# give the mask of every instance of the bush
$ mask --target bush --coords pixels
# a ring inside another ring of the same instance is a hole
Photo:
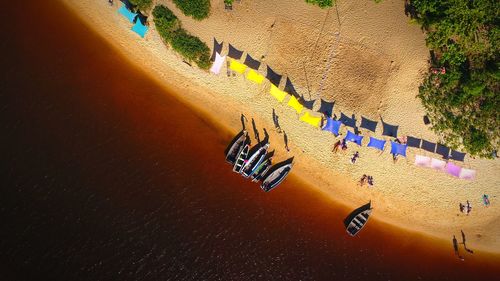
[[[471,154],[483,157],[491,157],[491,152],[498,149],[500,136],[500,116],[499,112],[500,104],[500,76],[498,55],[500,48],[499,39],[500,29],[498,25],[497,14],[500,9],[499,1],[483,0],[470,1],[466,0],[410,0],[409,5],[411,15],[427,32],[427,44],[434,54],[432,62],[434,67],[446,67],[446,74],[439,74],[429,73],[420,88],[418,95],[427,111],[435,131],[451,146],[455,148],[462,147]]]
[[[207,45],[198,38],[189,34],[182,28],[178,19],[173,13],[173,12],[163,5],[158,5],[153,10],[154,23],[160,35],[165,41],[167,43],[171,45],[174,50],[180,54],[186,59],[190,61],[194,61],[201,69],[208,69],[210,66],[210,50]]]
[[[197,20],[201,20],[208,17],[210,12],[210,0],[173,0],[173,1],[177,7],[178,8],[187,16],[191,16],[193,18]]]
[[[322,8],[332,7],[334,3],[334,0],[306,0],[307,3],[309,3],[317,5]]]
[[[144,11],[149,10],[150,6],[151,8],[152,0],[129,0],[130,2],[131,3],[137,6],[137,9]]]
[[[183,29],[179,29],[175,34],[171,42],[172,48],[178,52],[184,57],[191,61],[194,61],[200,68],[204,69],[208,69],[210,65],[210,50],[207,45],[198,38],[189,34]]]
[[[158,31],[160,35],[166,42],[170,42],[173,36],[174,32],[180,28],[180,23],[178,19],[171,10],[162,5],[157,5],[153,10],[153,15],[154,19],[153,20]]]

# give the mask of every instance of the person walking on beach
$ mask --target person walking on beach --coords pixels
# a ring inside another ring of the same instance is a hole
[[[470,211],[471,213],[472,207],[469,201],[467,199],[466,204],[466,214],[469,215]]]
[[[357,159],[358,157],[359,159],[359,153],[360,152],[356,151],[351,159],[351,163],[354,164],[355,164],[355,163]]]
[[[360,186],[363,186],[365,183],[368,177],[366,174],[363,174],[363,175],[360,180]]]
[[[285,147],[288,153],[290,150],[288,146],[288,139],[287,135],[285,131],[283,131],[284,135],[284,139]]]
[[[346,150],[347,148],[346,140],[345,137],[342,141],[341,146],[342,150]]]
[[[373,178],[372,176],[368,176],[367,179],[367,183],[368,181],[369,186],[373,186],[374,185]]]
[[[341,141],[339,139],[334,145],[332,151],[332,152],[336,153],[338,150],[342,145]]]

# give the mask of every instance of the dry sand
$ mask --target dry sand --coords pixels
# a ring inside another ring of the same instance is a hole
[[[500,164],[499,160],[483,160],[466,157],[464,167],[477,169],[477,179],[473,181],[457,179],[440,172],[413,166],[414,153],[431,154],[409,148],[408,158],[393,164],[391,156],[387,150],[381,155],[372,149],[350,145],[347,152],[334,154],[330,150],[337,139],[333,135],[300,122],[296,113],[284,104],[280,104],[268,94],[269,82],[256,86],[241,76],[227,77],[224,68],[219,76],[187,66],[180,57],[163,43],[150,20],[150,29],[144,40],[131,31],[131,24],[116,11],[121,4],[118,0],[113,8],[104,0],[62,0],[128,59],[160,82],[180,99],[196,109],[228,132],[227,138],[241,129],[240,114],[255,119],[258,128],[267,128],[271,142],[277,153],[276,161],[295,155],[294,173],[336,202],[352,208],[371,200],[375,209],[374,216],[378,219],[406,229],[445,239],[447,244],[453,234],[458,235],[461,229],[467,234],[470,248],[500,253],[500,204],[498,195]],[[339,0],[337,8],[323,10],[299,0],[256,0],[235,2],[233,12],[224,11],[223,0],[211,1],[212,9],[210,17],[200,22],[184,16],[169,0],[154,1],[168,5],[181,20],[182,26],[211,46],[214,37],[249,53],[255,58],[261,58],[277,72],[290,77],[298,91],[308,97],[335,101],[334,113],[356,114],[358,120],[363,116],[377,120],[381,115],[386,122],[399,125],[399,135],[412,135],[434,141],[440,140],[422,121],[425,111],[416,96],[419,84],[428,67],[428,50],[425,45],[425,36],[417,25],[412,25],[404,13],[404,0],[386,0],[377,5],[370,0],[349,1]],[[274,107],[279,117],[280,125],[287,132],[291,150],[288,154],[284,148],[283,135],[275,132],[271,113]],[[375,188],[359,187],[357,182],[363,173],[374,176]],[[469,216],[459,213],[458,204],[467,200],[472,203],[473,209]],[[484,207],[481,200],[483,193],[490,194],[491,207]],[[355,165],[350,164],[349,158],[357,150],[361,156]],[[363,135],[381,136],[380,122],[376,134],[362,131]],[[265,74],[264,63],[260,70]],[[226,43],[223,52],[228,52]]]

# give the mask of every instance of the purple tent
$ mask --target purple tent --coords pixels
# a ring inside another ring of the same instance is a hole
[[[353,142],[361,146],[361,141],[362,143],[363,136],[359,136],[348,130],[345,139],[347,141]]]
[[[342,124],[340,121],[333,120],[332,118],[326,118],[327,122],[325,126],[321,129],[323,130],[332,132],[335,136],[338,136],[339,134],[339,130]]]
[[[391,154],[398,155],[400,155],[406,157],[406,153],[407,145],[400,144],[395,142],[391,141]]]
[[[462,168],[461,167],[456,165],[451,162],[448,162],[446,166],[446,172],[451,175],[457,177],[459,177],[460,173]]]
[[[377,139],[373,137],[370,137],[370,140],[368,144],[368,147],[372,147],[378,149],[382,151],[384,150],[384,148],[386,141],[384,140]]]

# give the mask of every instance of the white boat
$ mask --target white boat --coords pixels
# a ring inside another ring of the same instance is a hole
[[[248,144],[245,144],[239,153],[236,159],[235,163],[233,167],[233,171],[237,173],[240,173],[242,168],[244,165],[248,155],[250,148]]]
[[[231,164],[234,165],[241,150],[243,149],[244,145],[249,143],[249,139],[247,131],[243,130],[237,135],[233,139],[229,145],[226,151],[226,161]]]
[[[247,178],[253,174],[258,166],[264,159],[267,153],[268,147],[269,149],[269,143],[266,143],[258,148],[248,159],[244,166],[243,167],[241,172],[243,176]]]
[[[261,188],[266,192],[270,191],[277,186],[284,180],[291,170],[293,165],[293,157],[287,160],[274,165],[270,169],[265,175],[263,179],[262,178]]]

